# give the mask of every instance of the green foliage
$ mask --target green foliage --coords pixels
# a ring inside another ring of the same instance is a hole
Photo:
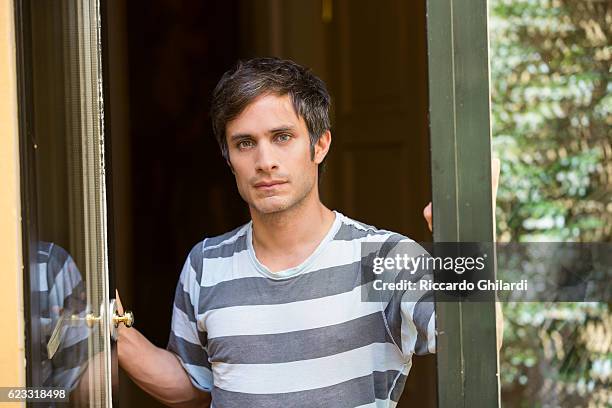
[[[504,314],[506,327],[504,333],[504,345],[501,358],[502,374],[502,399],[507,406],[534,406],[539,404],[543,406],[610,406],[610,379],[612,375],[612,352],[610,348],[612,329],[612,317],[606,304],[586,303],[513,303],[505,305]]]
[[[612,19],[612,1],[562,1],[492,0],[490,6],[492,109],[494,149],[502,161],[503,182],[500,186],[497,216],[503,241],[609,241],[612,237],[612,91],[611,71],[612,47],[609,42]]]
[[[493,147],[502,164],[496,214],[499,240],[524,242],[545,241],[612,241],[612,84],[610,35],[612,24],[612,0],[490,0],[490,53],[492,100]],[[570,303],[564,304],[518,303],[504,305],[506,324],[502,354],[502,387],[504,403],[509,406],[612,406],[612,324],[608,303]]]

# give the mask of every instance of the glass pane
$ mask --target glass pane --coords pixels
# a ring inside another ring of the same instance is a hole
[[[23,26],[24,80],[26,92],[22,97],[22,107],[28,112],[26,140],[28,175],[25,186],[30,219],[26,233],[29,243],[29,280],[30,290],[27,362],[29,386],[64,387],[70,392],[70,406],[111,406],[111,350],[107,308],[108,284],[103,114],[99,1],[93,0],[74,0],[50,1],[31,0],[23,2],[22,18]]]
[[[504,242],[612,242],[612,132],[612,85],[610,73],[612,7],[610,1],[530,0],[491,0],[489,9],[491,60],[493,134],[494,150],[502,161],[497,213],[498,239]],[[612,406],[612,331],[609,298],[599,302],[509,303],[504,305],[505,325],[504,345],[501,356],[502,405],[516,407],[579,406]],[[556,278],[549,273],[547,279]]]

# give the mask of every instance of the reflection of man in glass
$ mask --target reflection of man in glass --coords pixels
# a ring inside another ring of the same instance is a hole
[[[434,312],[430,298],[401,302],[401,294],[387,303],[361,302],[360,250],[362,242],[412,241],[405,237],[361,223],[322,205],[318,193],[319,167],[330,149],[331,137],[328,113],[330,98],[323,81],[293,62],[274,59],[253,59],[226,73],[215,89],[212,112],[213,127],[223,155],[234,175],[240,194],[249,206],[252,222],[223,235],[205,239],[192,249],[182,271],[175,296],[171,334],[167,351],[154,346],[135,330],[120,327],[118,350],[120,364],[143,389],[171,406],[208,406],[211,401],[218,407],[254,407],[393,406],[402,392],[413,354],[425,354],[435,351]]]
[[[40,321],[41,386],[50,387],[62,387],[70,391],[74,390],[85,367],[88,355],[88,327],[82,323],[87,303],[85,287],[80,273],[72,257],[61,247],[53,243],[45,242],[38,242],[35,275],[33,279],[32,296],[33,302],[38,302]],[[72,316],[78,317],[75,323]]]

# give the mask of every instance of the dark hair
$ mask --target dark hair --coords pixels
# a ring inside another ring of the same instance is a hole
[[[292,61],[275,58],[256,58],[246,61],[239,61],[236,66],[225,73],[215,88],[211,105],[211,117],[214,134],[219,144],[223,157],[229,162],[228,147],[225,132],[226,124],[235,118],[254,100],[258,97],[265,94],[272,94],[280,96],[289,95],[296,113],[304,118],[309,133],[311,149],[311,158],[314,158],[314,146],[325,131],[330,129],[330,124],[328,112],[331,101],[324,82],[316,76],[308,69]]]

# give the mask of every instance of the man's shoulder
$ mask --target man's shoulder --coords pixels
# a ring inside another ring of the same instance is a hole
[[[209,249],[229,244],[233,244],[242,239],[246,239],[247,230],[251,223],[250,222],[233,229],[233,230],[216,236],[210,237],[205,238],[201,243],[204,249]]]
[[[250,222],[227,232],[216,236],[206,237],[193,246],[189,254],[192,264],[200,264],[203,259],[223,257],[228,257],[235,253],[246,249],[246,242],[247,232]]]
[[[357,240],[363,242],[378,242],[391,240],[396,241],[411,241],[413,240],[400,233],[380,228],[351,218],[345,215],[341,215],[341,224],[334,238],[336,240],[352,241]]]

